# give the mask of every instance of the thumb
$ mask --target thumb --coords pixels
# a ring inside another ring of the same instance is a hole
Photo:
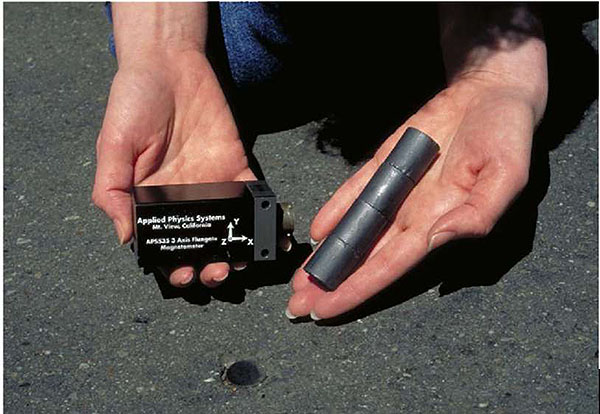
[[[109,216],[113,223],[121,244],[127,243],[133,236],[131,189],[133,182],[134,160],[134,153],[131,141],[115,135],[106,134],[103,129],[100,134],[97,143],[97,166],[92,196],[93,202]]]
[[[527,183],[528,177],[527,168],[494,164],[490,163],[480,171],[475,184],[464,203],[442,215],[432,226],[428,234],[428,252],[454,239],[484,237],[489,233],[504,212],[514,200]]]

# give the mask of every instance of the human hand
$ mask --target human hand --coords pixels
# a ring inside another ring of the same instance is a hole
[[[121,244],[128,243],[133,234],[131,188],[135,185],[149,185],[251,180],[256,179],[249,166],[233,117],[214,72],[204,54],[197,51],[184,51],[174,56],[148,55],[132,63],[120,64],[112,86],[105,116],[97,143],[97,167],[93,195],[94,203],[112,219]],[[215,286],[227,276],[230,266],[226,263],[211,263],[199,273],[200,280],[208,286]],[[193,281],[193,267],[187,266],[177,269],[165,269],[173,286],[181,287]]]
[[[310,281],[306,272],[301,268],[296,271],[292,286],[294,292],[288,303],[288,316],[296,317],[311,314],[313,319],[332,318],[354,308],[392,283],[423,259],[427,253],[451,240],[468,237],[482,237],[488,234],[498,219],[527,183],[533,133],[536,121],[536,111],[529,98],[523,91],[485,75],[477,74],[457,81],[436,96],[387,139],[372,159],[352,177],[344,183],[318,213],[311,226],[311,238],[322,241],[338,222],[409,126],[419,129],[431,136],[441,147],[439,157],[402,205],[394,221],[376,245],[361,267],[334,291],[326,292]]]

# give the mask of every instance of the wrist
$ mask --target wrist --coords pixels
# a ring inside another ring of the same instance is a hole
[[[530,5],[519,3],[467,5],[463,4],[445,3],[440,6],[441,42],[449,86],[466,79],[472,79],[507,94],[512,95],[531,105],[535,112],[536,122],[540,120],[545,109],[548,89],[546,47],[543,38],[543,31],[538,9]]]
[[[168,60],[158,55],[146,56],[136,60],[120,63],[114,79],[118,78],[132,85],[142,84],[146,87],[151,86],[151,88],[161,90],[168,90],[176,94],[182,93],[185,94],[190,93],[189,85],[193,85],[209,81],[215,77],[213,70],[206,56],[200,52],[194,51],[188,52],[179,52],[178,56],[170,55]]]
[[[204,54],[205,50],[207,22],[207,16],[206,3],[113,3],[113,12],[114,30],[117,58],[120,66],[135,64],[139,61],[158,60],[165,62],[174,62],[182,55],[193,53]]]
[[[536,125],[540,122],[545,111],[547,101],[548,87],[547,78],[537,80],[516,78],[512,74],[501,71],[488,68],[472,68],[472,69],[461,73],[454,76],[449,84],[449,88],[458,90],[465,96],[487,98],[497,96],[507,97],[522,103],[531,108],[534,117],[534,121]]]

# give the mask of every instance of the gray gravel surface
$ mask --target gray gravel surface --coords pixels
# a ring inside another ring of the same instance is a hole
[[[116,65],[107,53],[106,38],[109,28],[101,12],[101,4],[11,4],[4,5],[4,410],[11,413],[242,412],[400,412],[597,413],[598,371],[598,146],[596,89],[572,126],[539,159],[531,180],[542,187],[531,192],[534,205],[529,226],[498,245],[474,277],[458,284],[474,254],[452,254],[460,263],[425,265],[377,302],[346,319],[327,324],[290,323],[284,315],[290,272],[269,266],[239,275],[228,287],[195,300],[180,298],[164,299],[153,277],[141,274],[129,249],[118,246],[109,221],[89,201],[95,166],[94,146]],[[315,142],[321,121],[315,121],[292,130],[259,137],[254,150],[269,181],[281,199],[295,202],[299,243],[307,243],[309,222],[319,207],[357,167],[348,165],[342,157],[318,152]],[[597,49],[597,20],[584,24],[585,38]],[[558,129],[546,127],[536,137],[541,146]],[[231,366],[230,378],[241,386],[221,378],[223,370]]]

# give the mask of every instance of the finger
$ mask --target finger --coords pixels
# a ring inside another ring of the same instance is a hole
[[[194,268],[190,266],[185,266],[176,269],[170,273],[169,280],[172,286],[179,287],[184,287],[188,286],[194,282]]]
[[[196,278],[195,272],[193,267],[189,266],[173,267],[175,266],[158,266],[158,271],[163,277],[169,281],[169,283],[175,287],[185,287],[192,284]]]
[[[311,283],[310,276],[307,272],[303,270],[304,264],[299,268],[298,268],[294,274],[292,282],[292,291],[297,292],[302,290],[306,288]]]
[[[426,239],[417,231],[405,231],[387,243],[334,291],[317,294],[307,289],[297,293],[298,298],[292,298],[296,302],[303,303],[313,301],[311,316],[315,319],[321,319],[334,317],[346,312],[361,304],[388,286],[418,263],[424,256],[426,252]],[[315,296],[313,299],[305,296]]]
[[[311,224],[310,233],[311,238],[317,241],[324,239],[334,228],[359,195],[375,172],[377,168],[376,162],[373,159],[366,164],[355,174],[342,185],[320,210]]]
[[[311,280],[311,276],[303,269],[306,264],[313,256],[315,249],[305,260],[299,268],[295,271],[292,281],[292,291],[296,293],[302,291],[306,291],[307,293],[299,296],[294,294],[291,297],[285,312],[286,316],[290,319],[294,319],[301,316],[305,316],[309,314],[315,299],[321,292],[324,292],[316,283]]]
[[[247,266],[248,263],[246,262],[235,262],[237,263],[232,263],[231,267],[232,267],[234,271],[240,271],[244,270]]]
[[[490,232],[500,217],[524,187],[528,179],[528,171],[523,167],[512,165],[505,165],[494,161],[487,164],[479,173],[474,186],[465,202],[441,216],[432,226],[428,234],[428,251],[432,250],[454,239],[473,237],[483,237]]]
[[[292,291],[296,292],[305,288],[310,283],[309,278],[309,274],[303,270],[303,269],[306,264],[312,257],[316,249],[304,260],[304,261],[296,271],[294,274],[292,281]]]
[[[252,181],[257,180],[256,175],[248,168],[246,168],[233,179],[233,181]]]
[[[133,180],[134,165],[134,153],[129,141],[105,134],[101,131],[97,145],[97,166],[92,196],[93,202],[109,216],[114,224],[120,243],[124,244],[130,240],[133,234],[131,200],[130,192]]]
[[[315,301],[322,295],[326,294],[326,292],[315,284],[308,284],[305,288],[291,296],[286,309],[286,315],[289,319],[293,319],[309,315],[314,306]]]
[[[199,275],[201,282],[205,285],[209,287],[215,287],[221,284],[228,277],[230,268],[229,264],[224,262],[219,262],[215,263],[211,263],[207,265],[201,270]]]

